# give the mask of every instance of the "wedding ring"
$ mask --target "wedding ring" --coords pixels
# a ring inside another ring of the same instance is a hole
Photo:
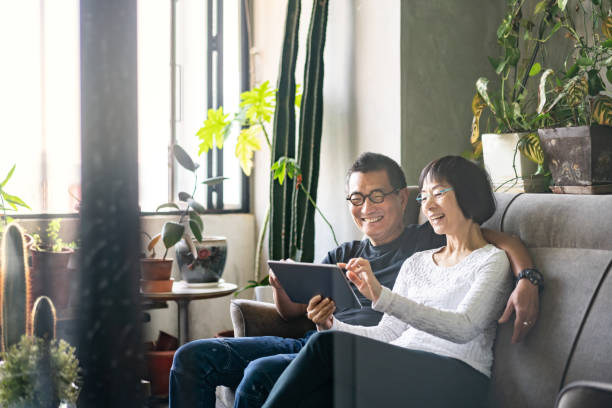
[[[523,323],[524,326],[530,326],[531,324],[531,322],[525,321]]]

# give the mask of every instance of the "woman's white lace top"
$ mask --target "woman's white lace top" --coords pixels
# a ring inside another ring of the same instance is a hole
[[[404,262],[392,291],[384,287],[377,302],[372,305],[374,309],[385,313],[379,325],[371,327],[349,325],[334,319],[332,328],[376,339],[402,347],[430,352],[458,359],[490,377],[493,358],[493,346],[496,330],[496,320],[500,317],[512,287],[508,259],[505,252],[490,244],[472,252],[459,263],[450,267],[437,266],[432,259],[437,249],[416,253]]]

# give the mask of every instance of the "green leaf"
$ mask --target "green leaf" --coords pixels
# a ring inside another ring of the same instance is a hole
[[[174,222],[166,222],[163,226],[161,234],[162,234],[162,239],[165,247],[168,249],[170,248],[180,241],[184,233],[184,225]]]
[[[569,0],[557,0],[557,4],[559,8],[561,11],[565,10],[565,9],[567,5],[567,1]]]
[[[298,108],[302,107],[301,106],[302,97],[301,86],[300,84],[296,84],[295,102],[295,106]]]
[[[190,222],[192,221],[197,223],[201,231],[203,231],[204,227],[204,225],[202,219],[198,213],[194,211],[191,211],[189,212]]]
[[[220,150],[223,146],[223,142],[231,127],[231,121],[228,120],[229,114],[225,115],[223,112],[223,107],[221,107],[216,110],[209,109],[207,113],[207,118],[204,122],[202,127],[197,131],[196,135],[201,141],[198,154],[200,155],[207,152],[216,145]]]
[[[22,199],[16,196],[8,194],[9,193],[3,192],[2,191],[2,196],[3,196],[5,200],[12,204],[30,209],[31,209]]]
[[[602,46],[606,48],[612,48],[612,39],[608,39],[602,43]]]
[[[576,63],[580,66],[589,66],[593,64],[594,62],[591,58],[585,57],[581,57],[576,60]]]
[[[253,165],[252,159],[255,151],[260,150],[261,146],[260,140],[257,136],[261,131],[261,125],[255,125],[242,130],[239,135],[236,145],[235,152],[236,157],[239,159],[240,165],[245,175],[250,176]]]
[[[511,29],[511,23],[512,19],[510,15],[503,20],[502,24],[498,27],[497,34],[497,38],[498,40],[502,40],[504,38],[510,33]]]
[[[520,51],[518,48],[514,47],[509,47],[511,48],[506,48],[506,59],[507,63],[511,66],[516,66],[520,58]]]
[[[159,205],[156,209],[156,213],[157,212],[161,209],[166,208],[174,208],[172,209],[180,210],[180,208],[177,204],[170,202],[168,203],[163,204]]]
[[[488,57],[488,59],[492,67],[496,72],[498,68],[498,65],[499,67],[501,61],[499,59],[491,57]]]
[[[186,169],[190,171],[195,172],[199,165],[196,165],[192,159],[186,151],[178,144],[174,144],[173,148],[173,152],[174,156],[180,165]]]
[[[205,212],[205,210],[204,206],[196,201],[192,198],[188,198],[187,201],[188,206],[197,212],[201,214]]]
[[[16,164],[14,164],[11,169],[8,173],[4,180],[0,184],[0,188],[5,186],[9,180],[12,176],[16,167]]]
[[[532,77],[538,74],[541,70],[541,64],[537,62],[532,66],[532,67],[529,72],[529,76]]]
[[[262,121],[268,123],[271,119],[274,112],[274,105],[273,101],[276,94],[276,89],[269,89],[269,81],[266,81],[258,87],[254,87],[251,91],[242,92],[241,97],[240,107],[247,107],[246,117],[253,122]]]
[[[579,70],[579,66],[577,64],[573,64],[567,72],[566,74],[566,78],[570,78],[576,75],[577,74]]]
[[[604,83],[599,75],[598,71],[593,70],[588,72],[588,94],[592,96],[599,94],[599,92],[605,89]]]
[[[536,4],[534,11],[534,15],[536,15],[540,13],[545,10],[546,6],[546,4],[548,0],[543,0]]]
[[[202,232],[200,227],[198,223],[193,220],[190,220],[189,223],[191,231],[194,236],[198,242],[202,242]]]
[[[610,68],[608,68],[606,72],[606,77],[608,81],[612,83],[612,69]]]
[[[281,157],[271,166],[271,170],[273,173],[273,179],[278,181],[280,185],[283,185],[286,172],[286,157]]]

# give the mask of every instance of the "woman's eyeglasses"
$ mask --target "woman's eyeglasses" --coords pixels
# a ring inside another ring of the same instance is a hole
[[[448,192],[454,190],[452,189],[454,188],[451,187],[440,190],[439,190],[432,192],[431,197],[437,202],[442,198],[444,194]],[[421,204],[427,201],[430,197],[430,195],[425,193],[419,193],[416,198],[416,201],[420,204]]]

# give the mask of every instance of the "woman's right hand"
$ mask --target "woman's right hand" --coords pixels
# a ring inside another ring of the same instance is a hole
[[[318,331],[329,330],[333,324],[333,314],[336,308],[335,303],[329,298],[323,298],[319,295],[315,295],[309,302],[307,309],[307,317],[316,324]]]

